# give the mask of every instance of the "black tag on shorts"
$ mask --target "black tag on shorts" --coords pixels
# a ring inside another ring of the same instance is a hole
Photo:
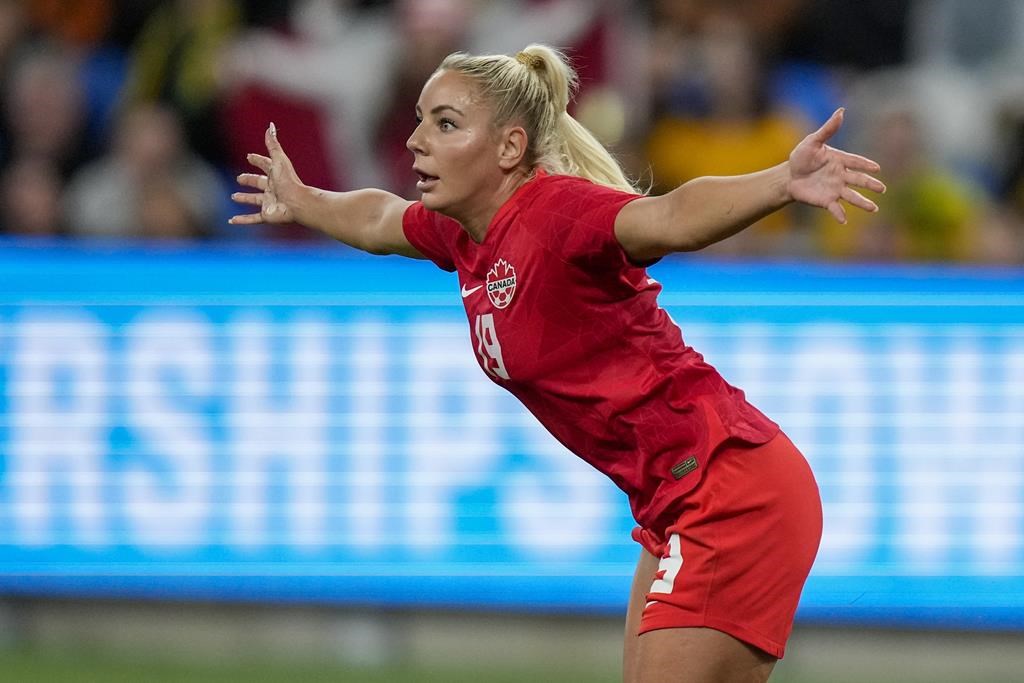
[[[694,456],[692,456],[677,464],[671,468],[671,472],[675,479],[678,480],[698,468],[698,459]]]

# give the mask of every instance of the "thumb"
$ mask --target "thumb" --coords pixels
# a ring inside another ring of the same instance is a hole
[[[824,144],[841,128],[844,118],[845,108],[839,107],[818,130],[814,132],[811,136],[815,141]]]

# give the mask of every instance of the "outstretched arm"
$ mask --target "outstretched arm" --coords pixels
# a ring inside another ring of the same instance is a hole
[[[878,164],[866,158],[830,147],[825,143],[841,128],[844,111],[839,108],[820,129],[804,138],[791,153],[789,160],[767,170],[739,176],[697,178],[662,196],[639,199],[626,205],[620,212],[615,223],[616,236],[629,256],[638,261],[644,261],[674,252],[699,250],[739,232],[765,216],[794,201],[826,209],[841,223],[846,223],[845,210],[840,199],[866,211],[877,212],[877,205],[859,193],[855,187],[884,193],[885,186],[870,174],[879,172]]]
[[[265,135],[265,142],[269,156],[248,154],[248,161],[261,170],[264,175],[245,173],[238,176],[238,183],[253,188],[258,192],[236,192],[231,196],[234,201],[259,207],[258,213],[236,215],[228,221],[233,224],[290,223],[295,222],[320,231],[352,247],[375,254],[398,254],[414,258],[425,258],[406,239],[402,225],[404,211],[413,203],[383,190],[369,189],[346,192],[332,192],[304,185],[299,178],[278,140],[274,125],[270,124]]]

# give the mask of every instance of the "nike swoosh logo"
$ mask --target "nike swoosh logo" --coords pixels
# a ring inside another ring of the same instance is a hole
[[[461,294],[464,299],[483,287],[483,284],[467,289],[465,284],[462,285]]]

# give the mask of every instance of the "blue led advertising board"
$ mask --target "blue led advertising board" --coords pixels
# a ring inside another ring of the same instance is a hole
[[[515,401],[486,379],[474,359],[456,279],[425,262],[355,255],[333,244],[302,247],[121,248],[5,242],[0,247],[0,592],[11,594],[290,601],[598,613],[622,613],[637,552],[625,498],[614,486],[558,445]],[[1024,272],[1013,270],[728,263],[669,258],[649,271],[665,287],[660,300],[695,348],[788,432],[812,462],[825,503],[825,537],[798,614],[802,620],[970,628],[1024,627]]]

